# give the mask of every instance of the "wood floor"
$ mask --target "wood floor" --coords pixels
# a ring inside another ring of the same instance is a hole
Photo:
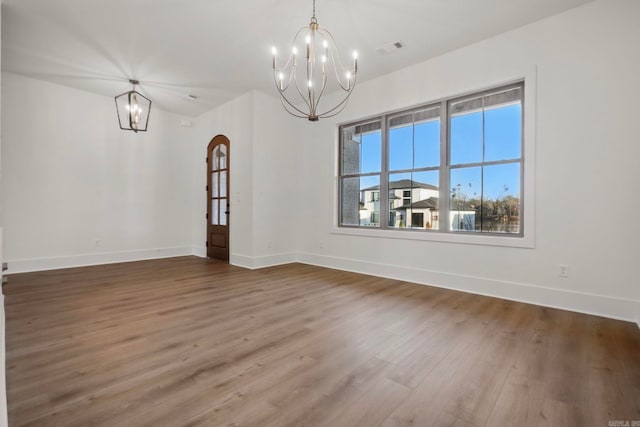
[[[13,275],[5,286],[8,400],[10,426],[555,426],[607,426],[609,421],[640,421],[640,332],[634,324],[362,275],[297,264],[252,271],[192,257]]]

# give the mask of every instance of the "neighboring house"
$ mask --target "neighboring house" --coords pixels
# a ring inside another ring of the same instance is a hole
[[[389,182],[389,225],[393,227],[404,228],[439,229],[439,188],[433,185],[406,179]],[[380,185],[369,187],[361,190],[360,203],[360,226],[379,226],[380,218]],[[476,212],[472,205],[462,202],[458,206],[454,200],[449,217],[451,230],[475,230]]]

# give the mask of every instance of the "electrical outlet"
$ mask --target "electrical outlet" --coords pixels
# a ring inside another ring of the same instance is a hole
[[[559,276],[563,278],[569,278],[568,265],[561,264],[560,266],[559,264]]]
[[[99,239],[95,239],[95,247],[97,248],[101,246],[101,240]]]
[[[270,240],[268,240],[267,242],[267,246],[270,250],[273,246],[272,241]]]
[[[323,241],[320,241],[319,243],[319,247],[320,249],[324,249],[325,247],[325,245]]]

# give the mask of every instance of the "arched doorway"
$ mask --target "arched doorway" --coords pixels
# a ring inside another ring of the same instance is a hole
[[[227,261],[229,260],[229,223],[230,205],[229,201],[230,175],[230,140],[222,135],[216,135],[207,147],[207,257]]]

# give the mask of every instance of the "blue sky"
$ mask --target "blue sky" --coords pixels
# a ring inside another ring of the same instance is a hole
[[[394,170],[429,167],[437,167],[440,162],[440,121],[430,121],[411,126],[398,127],[390,130],[389,151],[389,169],[391,173],[390,180],[407,179],[438,185],[438,171],[415,173],[413,177],[406,173],[393,175]],[[484,184],[484,197],[494,199],[508,195],[519,197],[520,187],[520,163],[513,163],[490,166],[451,169],[450,184],[452,188],[461,185],[461,193],[466,193],[467,198],[479,198]],[[484,110],[484,161],[515,159],[521,157],[521,107],[518,103],[504,107]],[[451,123],[451,151],[450,156],[452,165],[483,162],[483,115],[480,111],[453,117]],[[362,139],[361,173],[379,172],[381,167],[381,133],[363,134]],[[361,188],[379,184],[379,177],[362,177]]]

